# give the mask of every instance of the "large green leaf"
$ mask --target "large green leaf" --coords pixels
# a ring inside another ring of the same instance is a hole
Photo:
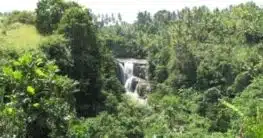
[[[27,93],[30,95],[35,95],[35,88],[34,88],[31,86],[27,86]]]

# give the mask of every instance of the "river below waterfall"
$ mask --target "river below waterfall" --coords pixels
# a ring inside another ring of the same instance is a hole
[[[147,80],[148,80],[147,69],[148,62],[146,60],[134,59],[117,59],[118,63],[118,77],[122,84],[124,85],[126,93],[131,99],[133,101],[134,101],[139,104],[146,104],[147,102],[147,97],[146,92],[150,90],[150,86]]]

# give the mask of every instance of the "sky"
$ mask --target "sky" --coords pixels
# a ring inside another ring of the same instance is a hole
[[[121,13],[123,20],[127,21],[128,22],[133,22],[136,18],[138,12],[140,11],[144,11],[146,10],[152,13],[154,13],[158,11],[159,10],[163,10],[163,9],[171,11],[176,11],[181,9],[185,7],[189,7],[206,5],[208,7],[212,9],[216,8],[216,7],[221,9],[224,8],[228,7],[230,5],[234,5],[247,2],[252,0],[73,0],[87,7],[92,10],[95,14],[101,14],[110,13],[108,14],[115,13],[113,14]],[[1,12],[3,12],[15,10],[34,10],[36,6],[36,4],[38,0],[1,0],[0,9]],[[263,0],[253,0],[256,4],[263,7]]]

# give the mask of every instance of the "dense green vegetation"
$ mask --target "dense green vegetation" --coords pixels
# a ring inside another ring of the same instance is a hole
[[[193,137],[202,138],[259,138],[263,137],[263,107],[262,103],[263,93],[263,9],[251,2],[230,7],[222,10],[216,9],[211,11],[206,7],[185,8],[180,11],[174,12],[162,10],[152,15],[147,11],[138,13],[137,20],[132,24],[122,21],[121,15],[115,16],[102,15],[97,16],[89,10],[77,3],[60,0],[39,0],[35,12],[17,11],[10,13],[1,14],[0,21],[0,58],[0,137],[7,138],[11,137],[34,138],[62,138],[66,137],[75,138],[97,138],[101,137],[114,138],[121,138],[164,137],[189,138]],[[117,68],[114,57],[129,58],[143,58],[149,60],[149,81],[153,90],[148,94],[147,105],[141,105],[131,101],[129,97],[124,94],[125,90],[117,77]]]

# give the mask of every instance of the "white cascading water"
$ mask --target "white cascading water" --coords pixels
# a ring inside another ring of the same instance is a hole
[[[121,83],[125,84],[125,80],[124,67],[122,63],[118,63],[118,64],[120,68],[120,77],[121,81],[120,79]]]
[[[137,79],[133,76],[129,77],[128,78],[125,82],[124,89],[125,87],[126,92],[132,92],[135,90],[132,89],[133,85],[132,87],[134,79]]]
[[[124,77],[125,82],[132,77],[133,77],[133,73],[134,65],[133,63],[128,61],[129,62],[125,62],[124,65],[124,76],[125,78]],[[132,79],[131,80],[132,82]],[[126,87],[126,84],[125,85]]]
[[[124,67],[123,64],[119,63],[119,66],[121,70],[121,74],[120,74],[122,78],[121,79],[121,80],[124,85],[126,92],[126,94],[132,98],[136,103],[145,104],[146,104],[146,100],[141,98],[137,92],[136,87],[139,82],[141,79],[135,76],[134,75],[134,63],[131,61],[128,61],[124,62]]]

